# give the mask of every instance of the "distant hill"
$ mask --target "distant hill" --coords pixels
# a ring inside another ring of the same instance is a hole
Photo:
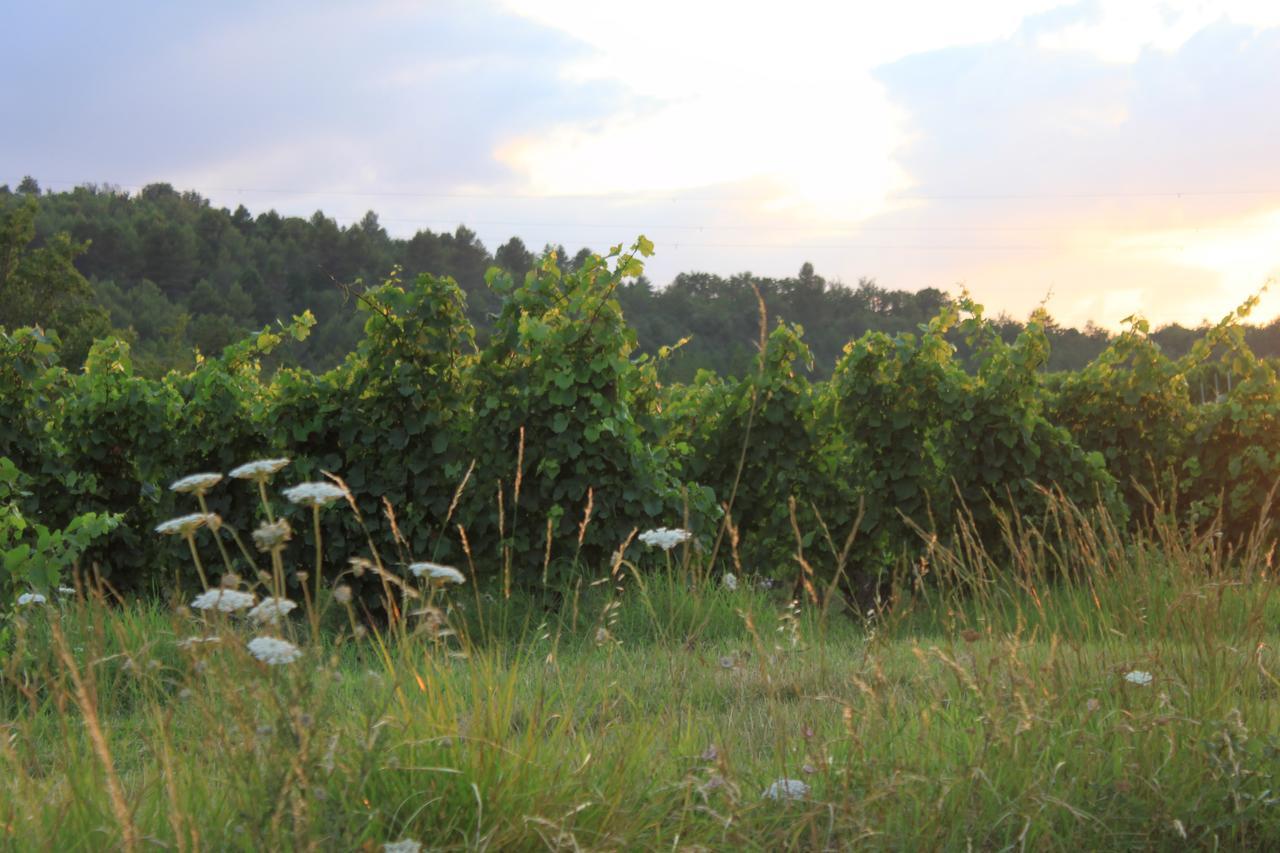
[[[353,348],[363,324],[342,284],[382,282],[397,266],[406,280],[424,272],[453,277],[467,295],[469,313],[482,337],[498,302],[483,281],[486,269],[496,265],[522,277],[541,252],[557,250],[563,266],[576,267],[591,253],[586,247],[571,256],[561,247],[544,246],[536,253],[514,236],[491,253],[465,225],[450,233],[418,232],[408,239],[390,237],[372,210],[358,223],[345,227],[318,211],[307,219],[214,207],[197,193],[158,183],[131,194],[108,186],[85,185],[69,191],[42,193],[36,181],[27,178],[16,190],[0,185],[0,214],[9,215],[33,198],[37,201],[34,246],[44,246],[62,232],[87,246],[73,261],[113,326],[131,338],[139,367],[150,374],[192,362],[194,348],[212,354],[252,329],[310,308],[319,321],[311,336],[288,356],[311,369],[332,366]],[[868,278],[850,286],[825,280],[806,262],[793,278],[761,278],[746,272],[727,278],[705,273],[681,273],[663,289],[642,278],[626,286],[618,296],[643,349],[650,352],[692,336],[664,367],[669,379],[686,379],[702,367],[733,375],[749,367],[757,336],[757,305],[752,284],[760,289],[772,317],[801,323],[815,356],[815,375],[825,376],[845,343],[869,330],[914,331],[951,298],[933,287],[917,292],[884,289]],[[1076,369],[1091,360],[1110,340],[1105,330],[1051,327],[1051,369]],[[1261,354],[1280,357],[1280,320],[1248,332],[1249,343]],[[1171,355],[1185,352],[1199,332],[1174,325],[1152,335]],[[1012,339],[1022,325],[1002,317],[1002,332]],[[0,310],[0,325],[16,323]]]

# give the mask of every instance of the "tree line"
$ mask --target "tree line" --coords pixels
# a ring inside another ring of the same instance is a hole
[[[594,250],[584,247],[572,255],[562,246],[529,247],[514,236],[492,252],[463,224],[450,233],[421,230],[408,239],[390,236],[373,211],[347,227],[320,211],[307,218],[216,207],[197,193],[157,182],[133,194],[110,186],[83,185],[64,192],[42,192],[36,179],[26,178],[14,189],[0,185],[0,326],[40,325],[60,333],[64,363],[77,367],[94,339],[113,332],[130,342],[137,370],[150,376],[192,367],[197,352],[209,357],[263,325],[310,310],[317,320],[311,336],[278,358],[309,369],[331,368],[355,348],[364,330],[355,302],[363,288],[383,282],[394,269],[407,281],[424,272],[454,278],[465,297],[467,315],[483,344],[501,301],[485,281],[486,270],[495,266],[520,281],[543,255],[554,251],[566,273],[582,267]],[[753,365],[758,291],[772,316],[801,325],[812,353],[814,378],[826,378],[846,343],[869,331],[914,332],[955,299],[941,289],[891,290],[866,277],[851,285],[826,279],[805,262],[794,277],[768,278],[745,272],[729,277],[700,272],[682,273],[662,288],[642,275],[624,282],[616,295],[644,353],[654,353],[685,340],[661,365],[666,379],[687,382],[701,369],[737,377]],[[1089,324],[1082,330],[1058,325],[1049,318],[1044,327],[1051,347],[1048,370],[1078,370],[1093,360],[1113,339],[1107,331]],[[1153,332],[1150,338],[1175,359],[1186,353],[1205,330],[1170,324]],[[1261,356],[1280,357],[1280,320],[1245,330],[1249,345]],[[1003,315],[993,320],[1002,337],[1013,342],[1026,324]]]

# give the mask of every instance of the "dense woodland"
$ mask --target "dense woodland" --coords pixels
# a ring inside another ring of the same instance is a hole
[[[93,339],[115,330],[131,343],[137,370],[151,376],[192,366],[195,350],[211,356],[263,325],[310,310],[318,320],[309,338],[277,356],[281,361],[319,370],[337,364],[360,341],[365,318],[355,309],[356,294],[383,281],[396,269],[405,281],[425,272],[455,279],[465,296],[467,315],[483,344],[502,301],[485,283],[485,271],[495,265],[520,280],[544,252],[555,250],[566,272],[580,267],[598,246],[570,253],[563,247],[528,247],[515,236],[491,252],[465,225],[448,234],[421,230],[409,239],[390,237],[372,210],[358,223],[345,227],[318,211],[308,219],[214,207],[198,194],[155,183],[134,194],[107,186],[82,186],[68,192],[44,192],[30,177],[14,189],[0,185],[0,326],[42,325],[60,332],[64,364],[79,364]],[[771,280],[744,272],[728,278],[700,272],[683,273],[661,288],[642,276],[625,281],[616,295],[644,353],[690,339],[661,366],[667,379],[688,380],[702,367],[730,377],[750,369],[756,348],[756,284],[773,316],[801,325],[813,356],[813,378],[827,378],[844,345],[867,331],[915,331],[954,298],[933,287],[917,292],[885,289],[869,278],[851,286],[823,278],[806,262],[795,277]],[[1049,370],[1078,370],[1102,352],[1111,339],[1106,330],[1062,328],[1048,319]],[[1150,337],[1172,358],[1185,354],[1203,331],[1174,325],[1155,330]],[[1246,329],[1247,342],[1260,356],[1280,356],[1280,319],[1267,326]],[[1003,316],[993,321],[1006,341],[1013,341],[1024,324]]]

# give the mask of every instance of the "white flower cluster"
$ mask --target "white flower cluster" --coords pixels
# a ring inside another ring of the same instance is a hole
[[[339,498],[345,497],[346,493],[342,488],[327,482],[309,482],[297,485],[285,490],[284,495],[292,503],[309,506],[323,506]]]
[[[206,525],[216,526],[220,521],[216,515],[211,513],[194,513],[165,521],[155,527],[155,532],[165,535],[180,535],[187,536],[192,534],[197,529]]]
[[[234,478],[261,481],[265,481],[289,464],[290,460],[286,458],[257,460],[237,467],[229,472],[229,476]]]
[[[763,793],[763,798],[777,800],[794,800],[806,798],[810,792],[810,788],[804,781],[783,778],[773,782]]]
[[[420,853],[422,846],[419,842],[411,839],[405,839],[397,842],[388,842],[384,843],[383,848],[384,853]]]
[[[177,642],[177,647],[183,649],[191,649],[203,644],[211,644],[220,642],[221,638],[216,635],[209,635],[207,636],[191,636]]]
[[[1148,685],[1152,682],[1153,678],[1152,674],[1145,671],[1136,670],[1127,673],[1124,677],[1127,682],[1142,686]]]
[[[34,604],[46,604],[47,600],[44,594],[28,592],[19,595],[16,602],[18,606],[26,606]]]
[[[465,577],[460,571],[453,567],[427,562],[415,562],[408,565],[409,570],[416,578],[426,576],[432,580],[437,580],[443,583],[451,583],[460,584],[465,582]]]
[[[247,645],[248,650],[256,659],[272,666],[291,663],[302,656],[302,651],[296,646],[288,641],[272,637],[262,636],[249,641]]]
[[[670,529],[661,527],[656,529],[649,530],[642,533],[638,537],[642,543],[651,547],[658,547],[665,551],[669,551],[676,546],[690,539],[692,535],[690,531],[683,529]]]
[[[250,619],[257,623],[268,622],[276,622],[298,606],[295,602],[286,598],[266,597],[248,613]]]
[[[726,573],[722,579],[723,586],[728,590],[732,592],[737,590],[739,585],[738,578],[732,573]]]
[[[191,603],[191,607],[202,610],[217,610],[223,612],[232,612],[253,606],[256,598],[250,593],[220,588],[208,590],[196,597]]]
[[[193,493],[202,495],[222,480],[224,475],[218,473],[197,473],[181,478],[169,486],[171,491],[182,493]]]

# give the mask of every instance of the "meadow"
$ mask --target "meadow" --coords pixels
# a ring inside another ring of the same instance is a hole
[[[341,577],[280,618],[191,606],[195,600],[115,602],[103,586],[85,586],[18,607],[3,662],[0,825],[8,849],[451,849],[1264,849],[1280,844],[1277,623],[1272,550],[1261,535],[1233,551],[1220,536],[1158,522],[1136,534],[1062,502],[1054,505],[1061,547],[1005,515],[1005,550],[935,543],[928,559],[886,581],[882,600],[855,613],[836,587],[767,589],[761,577],[711,575],[694,539],[612,562],[556,591],[502,593],[424,566],[391,592],[398,618],[384,623],[357,613]],[[245,593],[271,597],[273,579],[224,579]],[[250,640],[276,636],[297,652],[254,654]],[[285,543],[274,553],[305,568],[310,555]]]

